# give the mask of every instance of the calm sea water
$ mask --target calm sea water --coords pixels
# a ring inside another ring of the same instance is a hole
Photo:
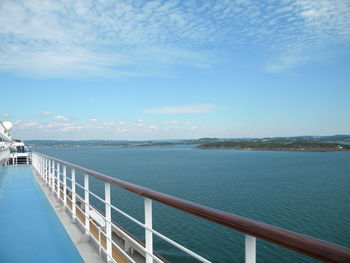
[[[265,151],[213,150],[192,149],[188,146],[174,146],[172,147],[150,147],[128,148],[105,147],[77,148],[38,148],[34,150],[125,180],[195,202],[298,232],[350,247],[350,152],[287,152]],[[225,228],[154,202],[154,228],[159,231],[214,262],[244,262],[244,234]],[[257,244],[257,262],[319,262],[258,239]],[[143,199],[125,191],[112,188],[112,201],[115,205],[136,218],[143,221]],[[156,238],[154,248],[171,262],[197,262],[177,249]],[[114,212],[113,219],[133,234],[143,240],[143,230]],[[103,183],[92,179],[92,189],[103,196]],[[91,200],[95,205],[103,209],[97,200]]]

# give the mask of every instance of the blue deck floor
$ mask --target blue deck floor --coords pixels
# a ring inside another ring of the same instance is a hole
[[[11,167],[0,167],[0,262],[12,263],[23,262],[42,262],[49,263],[62,262],[83,262],[81,257],[75,246],[65,230],[35,179],[30,167]]]

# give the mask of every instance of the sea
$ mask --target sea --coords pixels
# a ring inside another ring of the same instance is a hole
[[[146,147],[133,147],[127,148],[107,146],[95,147],[51,147],[33,148],[33,150],[130,182],[181,198],[238,215],[339,244],[350,248],[350,151],[330,152],[254,151],[227,149],[196,149],[192,146],[180,145],[176,146]],[[244,262],[244,234],[215,224],[153,201],[153,228],[213,262]],[[258,239],[257,244],[257,262],[320,262],[310,258]],[[141,221],[144,221],[143,198],[112,186],[112,204]],[[154,236],[154,250],[171,262],[197,262],[196,260],[158,238]],[[116,212],[112,212],[113,220],[139,239],[144,241],[144,230]],[[103,183],[92,177],[90,188],[102,197],[104,193]],[[90,196],[91,203],[103,211],[102,203]],[[78,181],[82,184],[83,175],[79,174]]]

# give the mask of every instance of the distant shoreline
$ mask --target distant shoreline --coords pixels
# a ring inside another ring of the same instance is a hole
[[[228,147],[210,147],[196,146],[198,147],[194,147],[194,149],[210,149],[208,150],[215,149],[230,149],[248,151],[286,151],[305,152],[325,152],[344,151],[350,151],[350,149],[330,149],[312,148],[308,149],[290,148],[252,148]]]
[[[92,147],[119,147],[123,148],[146,147],[169,147],[179,145],[192,145],[193,148],[200,149],[234,149],[239,150],[270,151],[286,151],[313,152],[346,151],[350,150],[350,135],[335,135],[331,136],[309,136],[287,137],[257,138],[248,138],[244,139],[234,138],[207,138],[176,140],[150,140],[138,141],[116,140],[83,140],[79,141],[69,140],[29,140],[24,142],[31,148],[41,147],[56,148],[63,148],[67,147],[71,148]]]
[[[331,142],[309,141],[271,141],[265,140],[263,141],[226,141],[212,142],[199,145],[194,148],[201,149],[230,149],[243,150],[266,151],[288,151],[311,152],[318,152],[341,151],[350,151],[350,145],[343,144]]]

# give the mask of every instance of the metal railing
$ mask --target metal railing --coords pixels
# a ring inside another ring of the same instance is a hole
[[[118,246],[112,238],[112,228],[122,233],[134,247],[144,252],[146,263],[155,262],[163,262],[165,261],[153,253],[153,234],[202,262],[211,262],[201,256],[155,230],[152,224],[152,202],[156,201],[190,214],[227,227],[245,234],[245,263],[256,263],[256,237],[325,262],[350,262],[350,249],[318,239],[280,228],[267,224],[197,204],[146,188],[93,171],[61,160],[38,153],[33,152],[32,159],[33,166],[44,182],[48,184],[51,189],[70,211],[74,219],[78,217],[78,212],[82,218],[80,222],[85,230],[98,244],[100,249],[105,253],[108,260],[116,262],[112,254],[112,248],[117,250],[131,262],[135,262],[123,249]],[[145,221],[141,222],[118,208],[111,204],[111,185],[115,186],[144,197],[144,205]],[[143,228],[145,232],[145,246],[142,245],[112,221],[111,216],[112,209]],[[99,179],[104,183],[105,195],[103,199],[89,190],[89,176]],[[90,211],[97,211],[90,203],[89,197],[91,194],[105,205],[105,214],[99,213],[97,217],[92,215]],[[80,185],[76,180],[76,170],[84,174],[84,185]],[[83,190],[84,196],[78,196],[76,186]],[[98,229],[98,236],[91,232],[92,226]],[[67,166],[71,172],[71,177],[67,176]],[[71,180],[71,189],[67,185],[67,180]],[[84,208],[77,205],[78,198]],[[67,207],[67,199],[72,205]],[[105,240],[105,245],[101,240],[101,235]],[[98,225],[99,216],[102,222]]]
[[[10,153],[9,158],[10,156],[11,164],[14,165],[30,165],[31,163],[31,153],[29,152],[25,153],[21,153],[13,152],[14,153]]]
[[[0,149],[0,165],[4,164],[5,163],[6,163],[10,156],[10,152],[9,148],[3,148],[5,149]]]

